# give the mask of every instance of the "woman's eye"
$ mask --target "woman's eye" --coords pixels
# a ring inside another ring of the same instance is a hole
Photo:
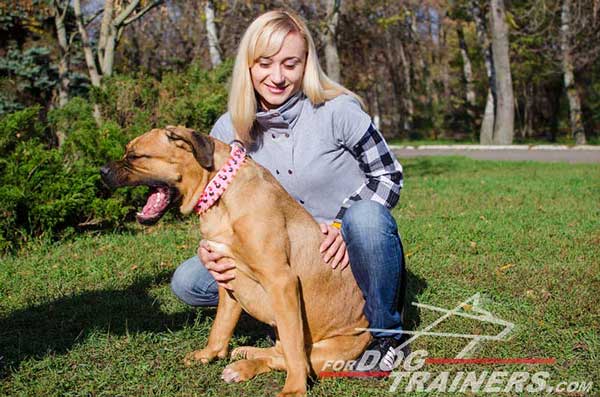
[[[289,69],[292,69],[296,67],[297,63],[291,63],[289,64],[284,64],[285,67]]]

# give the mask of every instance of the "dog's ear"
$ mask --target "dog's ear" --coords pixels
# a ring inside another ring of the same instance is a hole
[[[204,168],[208,170],[212,170],[214,163],[214,142],[210,138],[191,129],[180,126],[166,126],[167,138],[173,141],[180,141],[186,144],[191,150],[198,163]]]

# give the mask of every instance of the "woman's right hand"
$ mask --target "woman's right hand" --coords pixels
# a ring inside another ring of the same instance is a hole
[[[235,278],[235,264],[229,260],[221,260],[225,256],[217,252],[212,251],[209,245],[205,240],[201,240],[198,249],[198,255],[201,261],[214,278],[218,285],[228,290],[234,291],[229,282]]]

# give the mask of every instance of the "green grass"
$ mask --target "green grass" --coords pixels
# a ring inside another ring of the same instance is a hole
[[[394,211],[405,246],[409,273],[409,300],[449,308],[476,293],[481,293],[483,308],[517,325],[510,341],[484,343],[473,357],[556,357],[556,364],[539,366],[510,365],[496,366],[497,370],[549,371],[552,385],[562,381],[594,381],[593,395],[600,390],[600,194],[600,165],[581,165],[478,161],[455,157],[404,160],[405,184],[400,204]],[[194,253],[199,237],[197,220],[191,219],[184,223],[143,228],[133,225],[127,232],[83,237],[73,241],[54,244],[33,244],[15,256],[1,258],[0,280],[0,395],[48,396],[79,395],[108,396],[252,396],[273,395],[283,386],[283,373],[264,374],[245,384],[226,385],[219,379],[225,360],[202,367],[186,368],[181,362],[185,353],[203,346],[215,313],[213,309],[192,309],[179,302],[169,290],[169,278],[177,264]],[[318,382],[309,393],[315,396],[386,396],[402,394],[387,391],[392,381],[329,379]],[[432,357],[455,357],[465,342],[425,336],[416,341],[412,349],[427,349]],[[245,317],[237,330],[232,344],[264,344],[265,327]],[[440,325],[439,331],[474,333],[498,331],[473,321],[454,318]],[[422,329],[438,316],[433,312],[412,308],[408,312],[408,329]],[[430,371],[491,370],[490,366],[431,366]]]

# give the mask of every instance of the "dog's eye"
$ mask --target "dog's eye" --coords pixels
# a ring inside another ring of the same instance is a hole
[[[134,160],[147,157],[146,155],[130,153],[131,154],[127,154],[126,159],[132,161],[130,160]]]

